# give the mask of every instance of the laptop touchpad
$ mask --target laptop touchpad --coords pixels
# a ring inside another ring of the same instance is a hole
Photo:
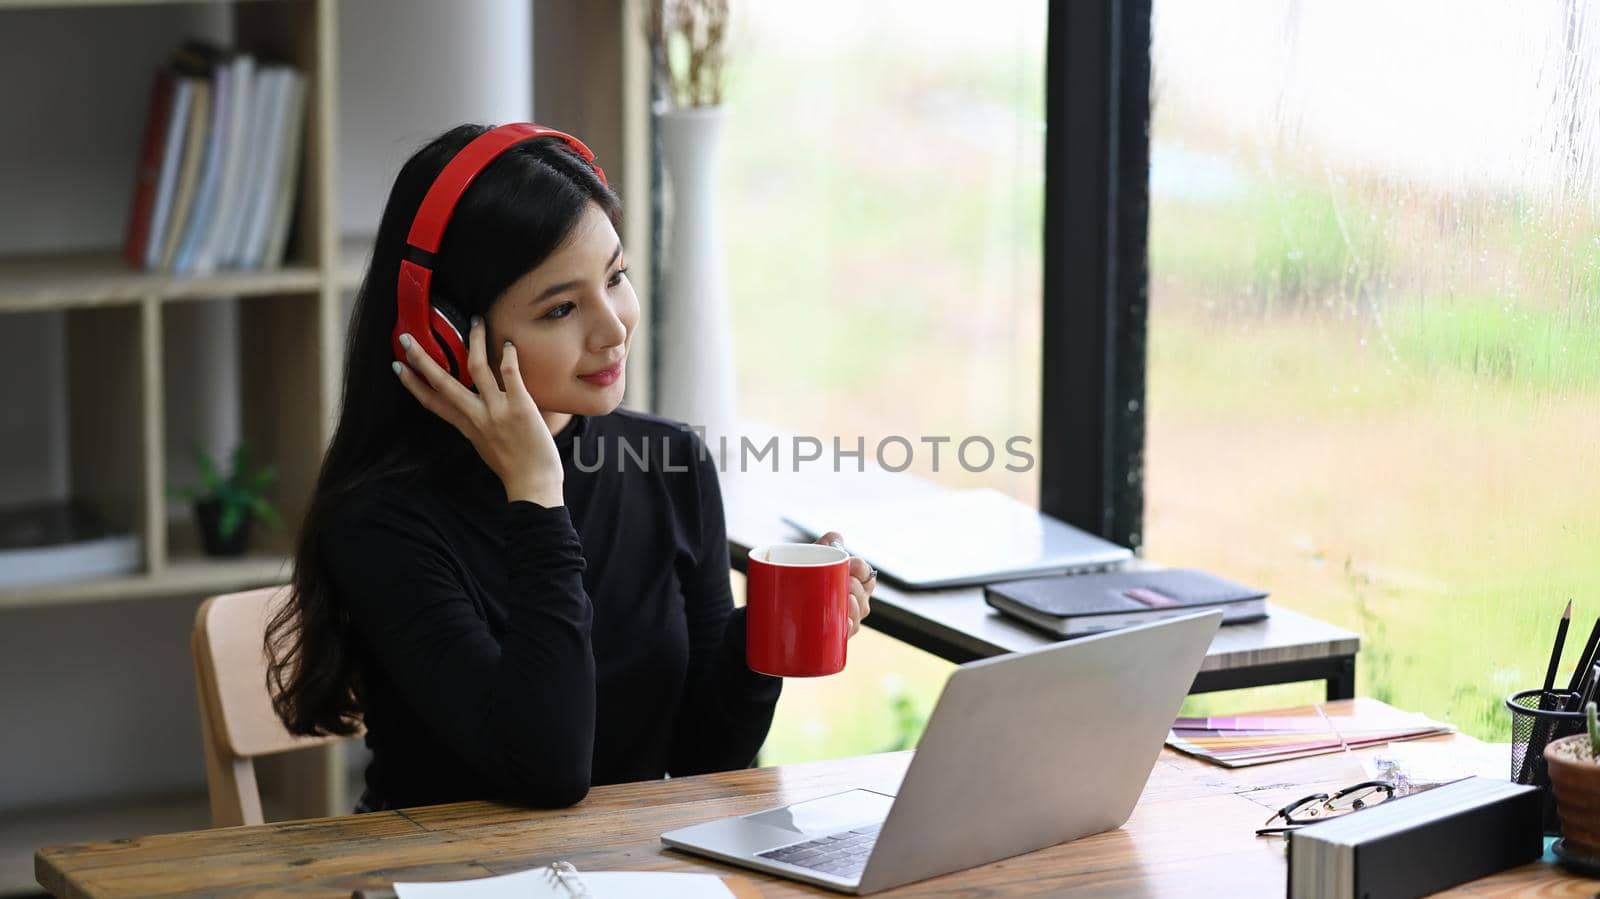
[[[797,833],[821,835],[881,822],[886,819],[895,797],[872,791],[857,789],[843,793],[806,801],[770,811],[745,816],[746,820],[786,829]]]

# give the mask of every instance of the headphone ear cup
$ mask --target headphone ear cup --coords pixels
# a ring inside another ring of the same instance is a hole
[[[468,337],[470,333],[470,325],[467,319],[461,312],[446,301],[435,297],[430,304],[431,311],[430,326],[435,341],[444,352],[447,367],[454,377],[468,387],[472,387],[472,380],[468,365]]]

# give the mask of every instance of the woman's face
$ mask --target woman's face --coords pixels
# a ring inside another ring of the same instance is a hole
[[[569,238],[540,265],[512,284],[492,305],[485,316],[489,336],[488,357],[499,380],[502,346],[508,340],[514,345],[521,375],[529,394],[544,415],[571,413],[593,416],[606,415],[618,406],[624,393],[626,361],[630,340],[639,316],[639,303],[625,272],[620,240],[609,219],[597,204],[589,203]],[[606,369],[614,369],[615,378],[607,378]]]

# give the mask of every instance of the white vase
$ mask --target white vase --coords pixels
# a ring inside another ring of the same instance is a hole
[[[679,109],[656,105],[655,116],[670,192],[665,225],[662,285],[657,294],[658,358],[657,413],[705,429],[706,444],[716,455],[720,437],[727,436],[729,447],[737,447],[734,426],[735,393],[730,327],[724,275],[724,252],[718,203],[718,156],[726,108],[721,106]]]

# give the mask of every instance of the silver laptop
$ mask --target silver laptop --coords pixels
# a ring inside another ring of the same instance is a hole
[[[1004,494],[988,488],[953,490],[938,488],[886,499],[859,499],[848,495],[818,500],[783,516],[783,520],[813,539],[830,530],[841,532],[851,552],[863,556],[878,570],[900,586],[923,589],[980,584],[1054,574],[1081,573],[1114,567],[1132,558],[1132,551],[1066,524]]]
[[[991,862],[1119,827],[1131,813],[1223,615],[1215,610],[962,665],[948,680],[896,794],[856,789],[758,813],[719,820],[664,833],[661,840],[668,846],[845,892],[863,894]]]

